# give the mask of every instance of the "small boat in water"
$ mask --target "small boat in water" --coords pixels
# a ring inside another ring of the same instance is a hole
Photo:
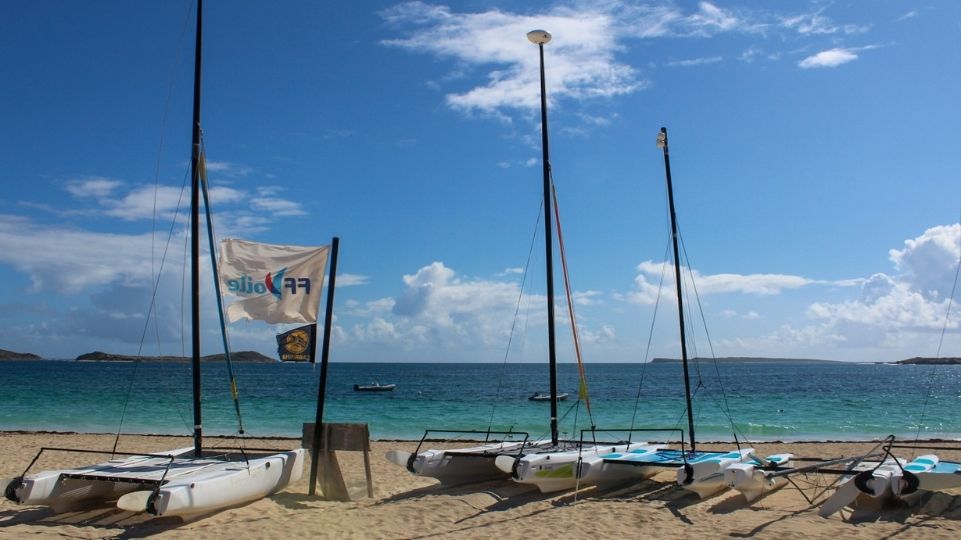
[[[536,392],[527,398],[531,401],[550,401],[551,397],[549,393],[540,392]],[[557,393],[557,401],[565,400],[569,397],[567,393]]]
[[[352,387],[356,391],[376,392],[391,391],[395,390],[396,384],[388,384],[382,385],[377,382],[374,382],[370,384],[356,384]]]

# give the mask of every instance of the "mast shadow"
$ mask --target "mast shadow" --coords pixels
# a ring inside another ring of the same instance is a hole
[[[494,480],[490,481],[451,485],[436,484],[414,489],[386,497],[375,502],[375,506],[416,499],[428,496],[442,495],[453,496],[467,496],[479,494],[487,494],[498,501],[536,490],[533,486],[529,486],[507,481]]]
[[[125,511],[112,507],[100,506],[77,509],[59,513],[47,508],[29,508],[0,512],[0,529],[20,525],[28,525],[44,527],[89,527],[102,530],[102,536],[117,538],[142,538],[178,528],[188,521],[175,517],[154,517],[148,514]],[[122,530],[118,535],[116,529]],[[198,516],[197,520],[206,516]]]

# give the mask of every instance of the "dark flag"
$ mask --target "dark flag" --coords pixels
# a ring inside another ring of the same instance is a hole
[[[281,334],[277,335],[278,350],[279,358],[282,362],[291,361],[293,362],[314,361],[313,355],[315,350],[314,342],[315,338],[315,325],[311,324],[297,328]]]

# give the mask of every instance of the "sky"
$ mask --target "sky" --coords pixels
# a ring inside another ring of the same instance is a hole
[[[667,126],[687,293],[686,306],[695,354],[889,361],[918,356],[961,356],[960,313],[952,298],[961,250],[961,70],[961,4],[953,1],[655,1],[273,2],[209,0],[205,3],[202,114],[216,235],[282,244],[319,245],[341,238],[331,358],[338,362],[546,362],[546,296],[541,212],[542,178],[538,52],[525,33],[544,28],[554,36],[545,48],[551,162],[582,349],[586,362],[634,362],[680,355],[671,267],[665,267],[670,240],[663,158],[654,137]],[[95,350],[127,354],[179,354],[188,348],[183,339],[184,182],[189,171],[194,9],[190,1],[82,1],[0,2],[0,116],[0,348],[66,359]],[[230,326],[232,349],[276,354],[275,333],[290,328],[243,321]],[[559,360],[573,359],[564,292],[558,263],[556,286]],[[219,339],[212,295],[204,293],[204,353],[217,353]]]

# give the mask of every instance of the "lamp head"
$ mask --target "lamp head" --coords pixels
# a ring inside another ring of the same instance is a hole
[[[538,45],[542,45],[547,43],[551,41],[552,36],[548,31],[537,29],[539,30],[534,30],[527,33],[527,38],[533,43]]]

